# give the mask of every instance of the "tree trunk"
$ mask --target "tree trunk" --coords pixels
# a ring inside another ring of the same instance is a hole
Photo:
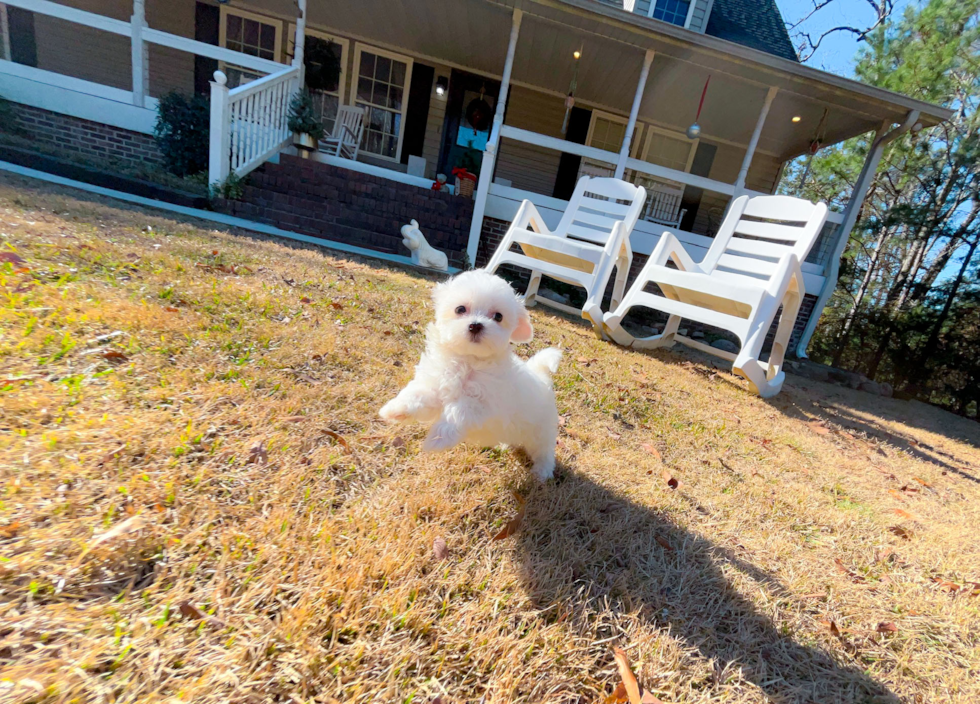
[[[943,308],[933,327],[927,342],[923,350],[923,355],[928,355],[937,345],[944,323],[948,316],[970,264],[980,242],[980,234],[970,244],[969,248],[948,296],[945,301]]]
[[[869,262],[867,270],[850,309],[845,319],[831,366],[838,367],[844,351],[848,343],[848,337],[857,313],[867,292],[874,275],[877,266],[879,255],[888,237],[890,230],[883,227],[877,240]]]

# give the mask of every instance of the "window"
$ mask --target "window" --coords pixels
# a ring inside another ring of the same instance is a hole
[[[593,111],[587,143],[589,146],[617,153],[621,150],[626,131],[627,119],[597,111]]]
[[[279,61],[281,45],[281,23],[277,20],[221,6],[221,22],[219,32],[219,44],[225,48],[272,61]],[[233,88],[261,77],[262,73],[229,64],[223,64],[222,69],[228,77],[228,87]]]
[[[355,80],[352,86],[354,104],[366,109],[361,150],[386,159],[399,160],[400,154],[408,96],[407,88],[411,78],[412,62],[410,58],[373,48],[358,46],[355,53]]]
[[[644,161],[677,170],[686,172],[690,169],[699,140],[689,140],[685,135],[664,130],[651,126],[647,126],[647,135],[642,157]]]
[[[691,4],[690,0],[655,0],[651,5],[650,17],[683,27],[687,26],[687,20]]]
[[[306,28],[305,35],[304,60],[306,85],[313,100],[314,108],[322,123],[326,134],[332,134],[339,106],[344,102],[347,60],[349,44],[348,40]],[[288,28],[288,37],[289,55],[294,55],[295,39],[295,25],[290,24]]]

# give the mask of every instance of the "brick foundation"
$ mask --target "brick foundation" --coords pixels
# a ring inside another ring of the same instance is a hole
[[[220,208],[229,214],[311,236],[406,256],[410,254],[402,242],[400,227],[415,218],[430,245],[446,253],[452,266],[463,267],[473,209],[473,200],[393,181],[388,179],[292,156],[282,155],[279,164],[268,163],[250,175],[241,200],[221,202]]]
[[[43,150],[62,156],[81,158],[101,162],[113,162],[126,164],[135,167],[158,166],[164,162],[152,136],[13,102],[14,128],[7,131],[29,138]]]
[[[506,233],[510,222],[493,218],[485,217],[483,224],[476,266],[485,266]],[[804,298],[790,340],[787,356],[795,356],[796,346],[813,311],[818,296],[808,294]],[[665,314],[648,309],[637,308],[632,310],[626,322],[628,327],[644,326],[662,328],[668,318]],[[737,343],[737,338],[725,331],[683,318],[679,329],[687,329],[689,335],[699,331],[710,341],[720,337]],[[585,300],[584,291],[565,286],[546,277],[541,285],[570,296],[573,305],[583,305]],[[527,285],[529,278],[528,271],[506,266],[499,272],[519,288]],[[649,256],[634,253],[627,281],[627,288],[633,284]],[[762,353],[766,356],[771,348],[779,318],[778,313],[765,339]],[[603,309],[608,311],[611,304],[612,281],[604,296]]]

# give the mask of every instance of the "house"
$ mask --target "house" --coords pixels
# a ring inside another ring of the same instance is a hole
[[[415,217],[433,245],[447,252],[453,265],[484,262],[525,197],[556,222],[581,173],[609,173],[645,184],[650,196],[647,211],[630,240],[639,267],[668,226],[700,260],[733,196],[775,192],[786,161],[863,133],[874,136],[868,160],[844,212],[834,213],[804,267],[807,298],[797,323],[797,351],[801,356],[836,281],[839,260],[884,145],[907,131],[931,127],[951,116],[949,110],[800,65],[773,0],[63,0],[2,0],[0,13],[0,95],[13,102],[18,123],[39,144],[100,158],[143,162],[160,158],[151,137],[157,98],[171,90],[211,95],[211,182],[252,172],[243,199],[225,204],[230,213],[291,231],[389,252],[401,252],[400,226]],[[341,106],[363,107],[364,129],[356,159],[320,154],[298,159],[284,122],[289,98],[302,81],[308,84],[328,132]],[[434,180],[470,158],[478,164],[479,176],[473,199],[432,188]]]

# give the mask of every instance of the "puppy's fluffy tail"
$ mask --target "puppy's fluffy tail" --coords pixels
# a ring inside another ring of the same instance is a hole
[[[551,384],[552,376],[557,370],[562,354],[561,350],[554,348],[547,348],[534,355],[527,363],[529,370],[536,376],[546,383]]]

